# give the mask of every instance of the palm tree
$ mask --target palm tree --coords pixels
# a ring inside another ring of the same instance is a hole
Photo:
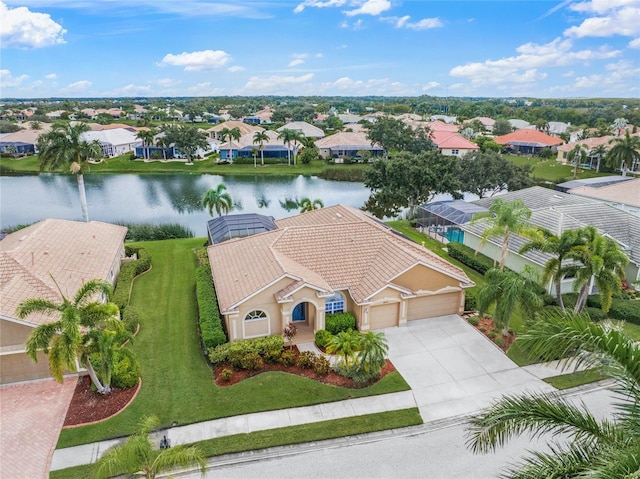
[[[227,214],[233,207],[233,201],[231,196],[226,191],[227,187],[223,182],[214,189],[210,189],[204,194],[201,202],[203,207],[207,208],[212,217],[214,208],[219,217],[223,214]]]
[[[386,357],[388,350],[388,345],[383,332],[378,332],[368,331],[368,332],[360,335],[360,343],[358,357],[359,363],[366,373],[373,372],[380,372],[382,368],[386,363]]]
[[[616,134],[616,136],[620,136],[622,131],[626,130],[628,123],[627,119],[623,118],[616,118],[611,126],[612,130],[614,130]]]
[[[161,424],[157,416],[146,416],[141,418],[138,431],[127,439],[124,443],[115,446],[108,450],[96,463],[93,472],[94,476],[101,479],[123,474],[134,475],[143,475],[148,479],[154,478],[164,470],[180,467],[184,468],[197,465],[203,477],[206,471],[206,463],[203,453],[195,446],[187,447],[181,444],[175,447],[155,450],[149,436]]]
[[[634,170],[637,163],[640,162],[640,136],[631,136],[627,130],[624,137],[611,139],[608,143],[613,144],[606,158],[608,164],[614,169],[619,164],[623,175],[625,175],[627,167]]]
[[[99,142],[88,142],[81,139],[82,134],[92,130],[87,124],[82,122],[74,125],[69,124],[55,124],[50,131],[40,136],[37,142],[38,153],[40,160],[40,171],[48,170],[52,171],[67,165],[72,173],[76,174],[80,196],[83,221],[88,222],[89,220],[83,172],[88,169],[88,160],[95,158],[102,157],[103,153]]]
[[[488,227],[482,232],[480,246],[483,246],[491,238],[502,235],[501,258],[500,256],[499,268],[502,272],[509,250],[509,239],[512,234],[531,237],[538,233],[537,231],[529,225],[528,221],[531,216],[531,210],[527,208],[522,200],[518,199],[508,202],[505,201],[500,198],[496,198],[492,203],[488,211],[476,214],[473,218],[471,224],[473,224],[483,219],[487,219]]]
[[[360,347],[360,333],[352,330],[347,330],[339,333],[331,338],[326,347],[326,352],[329,354],[335,354],[341,357],[346,367],[349,368],[351,364],[355,361],[356,353]]]
[[[103,386],[103,390],[107,393],[111,391],[111,385],[113,372],[116,365],[119,361],[125,358],[129,359],[130,363],[136,363],[135,356],[131,350],[122,346],[127,341],[133,341],[133,335],[126,330],[123,322],[118,319],[107,323],[104,328],[99,327],[90,329],[85,335],[84,344],[90,361],[96,361],[97,374],[101,381]],[[91,359],[94,355],[98,359]]]
[[[288,165],[291,165],[291,143],[299,139],[300,137],[300,133],[294,130],[284,128],[278,135],[278,139],[282,139],[284,143],[288,148],[287,154],[288,160]]]
[[[149,159],[148,150],[149,146],[153,145],[153,141],[156,133],[152,128],[148,130],[139,130],[136,135],[136,138],[142,139],[143,145],[143,156],[145,159]]]
[[[62,382],[64,368],[73,372],[77,371],[77,360],[85,366],[97,390],[103,393],[109,392],[98,378],[88,357],[93,349],[87,344],[88,338],[86,331],[119,317],[119,307],[113,303],[103,303],[94,298],[98,295],[110,297],[112,289],[111,284],[103,280],[94,279],[83,284],[71,300],[65,297],[59,289],[62,301],[57,303],[47,299],[37,298],[26,299],[19,304],[16,311],[18,318],[23,319],[33,314],[38,313],[50,316],[59,315],[59,320],[37,326],[28,337],[26,344],[26,353],[36,362],[38,351],[43,350],[49,357],[49,365],[52,376],[58,381]]]
[[[42,128],[42,123],[39,121],[35,120],[30,122],[30,129],[33,130],[41,130]]]
[[[322,200],[318,199],[312,200],[305,197],[300,200],[299,203],[300,209],[300,213],[316,210],[324,207]]]
[[[629,260],[627,256],[615,240],[601,234],[594,226],[587,226],[580,230],[583,244],[572,248],[568,256],[580,263],[576,269],[574,285],[574,289],[580,292],[574,310],[580,313],[586,304],[587,298],[593,282],[596,286],[601,299],[601,307],[604,313],[609,311],[611,305],[613,293],[621,291],[621,283],[625,276],[625,268]]]
[[[523,478],[561,477],[624,478],[639,477],[640,469],[640,363],[640,343],[635,343],[624,333],[601,323],[594,323],[585,315],[550,313],[544,315],[530,327],[528,333],[517,338],[520,346],[538,361],[547,361],[559,357],[566,358],[565,368],[569,360],[575,360],[576,366],[601,367],[614,382],[613,390],[620,395],[614,406],[616,411],[614,419],[598,419],[583,406],[576,406],[558,394],[528,394],[504,397],[485,410],[470,419],[467,432],[467,444],[474,453],[486,453],[494,450],[514,437],[526,434],[536,437],[549,433],[554,438],[559,435],[566,439],[562,444],[552,440],[547,445],[548,452],[535,452],[516,468],[506,472],[505,476]]]
[[[493,317],[497,326],[501,328],[504,336],[508,334],[510,319],[514,311],[519,308],[525,317],[532,317],[542,305],[542,301],[536,291],[539,287],[538,275],[536,270],[527,264],[520,275],[510,270],[504,271],[496,269],[491,269],[486,272],[484,277],[486,282],[478,291],[477,297],[480,317],[494,304],[495,306]]]
[[[253,136],[253,144],[259,144],[259,147],[261,159],[261,165],[264,166],[264,142],[268,142],[270,138],[266,132],[267,131],[256,131]]]
[[[606,157],[607,153],[607,149],[605,145],[601,144],[593,148],[589,153],[589,154],[592,158],[594,155],[597,159],[597,165],[596,172],[599,172],[600,167],[602,159]]]
[[[548,254],[553,255],[545,264],[543,268],[543,273],[542,280],[545,285],[551,280],[555,283],[556,297],[559,305],[564,312],[565,308],[562,297],[561,286],[561,282],[565,276],[573,276],[576,271],[576,266],[564,264],[568,256],[575,247],[584,244],[583,236],[576,230],[565,230],[558,236],[545,229],[540,229],[541,236],[523,245],[519,252],[521,255],[533,250]]]
[[[586,162],[588,156],[587,153],[587,147],[581,143],[577,143],[574,147],[568,154],[567,158],[570,163],[574,163],[573,179],[576,179],[577,175],[578,165]]]

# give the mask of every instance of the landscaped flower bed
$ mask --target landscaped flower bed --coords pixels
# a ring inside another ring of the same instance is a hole
[[[479,318],[478,316],[471,316],[466,320],[475,327],[503,350],[506,352],[516,339],[515,333],[510,329],[508,336],[503,336],[501,331],[496,327],[492,318],[488,317]]]

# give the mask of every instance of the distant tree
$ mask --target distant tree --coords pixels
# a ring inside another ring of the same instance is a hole
[[[470,192],[482,198],[486,196],[493,196],[497,193],[504,190],[513,191],[531,186],[533,181],[530,175],[531,165],[518,166],[504,158],[498,153],[491,151],[484,152],[480,151],[467,153],[460,161],[460,171],[459,178],[461,191]]]
[[[587,160],[587,148],[584,144],[580,143],[576,143],[574,147],[568,154],[567,159],[569,162],[574,164],[573,175],[573,179],[576,179],[577,175],[578,168],[580,164],[584,164]]]
[[[335,115],[331,115],[327,118],[326,123],[328,128],[333,130],[342,131],[344,128],[344,124],[340,118]]]
[[[168,144],[173,144],[178,151],[185,156],[188,164],[192,164],[198,149],[206,150],[209,146],[206,134],[199,130],[196,126],[188,125],[170,125],[164,127],[165,139]]]
[[[290,129],[284,128],[286,129],[281,130],[278,136],[278,138],[282,140],[287,147],[287,151],[288,165],[291,165],[291,143],[295,142],[300,140],[301,138],[300,132]],[[294,163],[295,165],[295,158]]]
[[[589,155],[590,157],[594,157],[594,155],[597,159],[597,163],[596,172],[599,172],[602,160],[606,157],[608,151],[607,147],[603,144],[597,146],[590,150]]]
[[[468,140],[470,140],[475,136],[475,132],[473,128],[467,127],[460,132],[460,134],[461,136]]]
[[[500,153],[504,147],[500,144],[493,140],[493,138],[486,136],[480,136],[473,139],[472,141],[480,147],[480,151],[484,152],[493,151]]]
[[[622,132],[626,131],[627,125],[628,127],[628,123],[627,119],[623,118],[616,118],[611,126],[612,130],[615,132],[616,136],[621,136]]]
[[[632,167],[640,161],[640,136],[631,136],[627,130],[624,137],[614,138],[608,142],[613,145],[610,149],[606,157],[606,161],[609,166],[613,168],[620,168],[623,174],[625,174],[627,169]]]
[[[549,123],[544,119],[537,119],[534,123],[536,129],[540,131],[545,133],[549,133],[550,127]]]
[[[316,199],[312,200],[306,197],[299,200],[300,209],[300,213],[316,210],[324,207],[324,203],[320,199]]]
[[[113,120],[113,116],[107,113],[100,113],[95,117],[95,121],[100,124],[105,125],[110,124]]]
[[[371,143],[380,145],[388,155],[394,152],[409,152],[418,154],[425,150],[434,149],[434,145],[430,138],[430,133],[427,127],[419,128],[415,130],[410,126],[402,121],[392,117],[381,117],[374,123],[369,123],[365,125],[368,131],[367,136]]]
[[[270,138],[266,131],[256,131],[253,136],[252,141],[253,139],[253,144],[258,144],[261,158],[261,165],[264,166],[264,143],[270,140]]]
[[[214,208],[219,217],[223,214],[227,214],[233,207],[233,201],[229,193],[226,192],[227,187],[223,182],[214,189],[210,189],[203,195],[202,202],[202,206],[208,209],[210,216],[213,216]]]
[[[39,121],[31,121],[29,125],[30,125],[30,129],[36,131],[42,130],[42,123]]]
[[[19,131],[23,129],[22,127],[21,127],[16,123],[12,121],[4,120],[0,120],[0,133],[11,133]]]
[[[599,118],[596,122],[595,126],[596,130],[594,136],[597,137],[601,137],[610,135],[613,133],[611,127],[608,123],[604,118]]]
[[[146,160],[149,157],[148,152],[148,147],[153,145],[153,141],[156,133],[152,128],[147,130],[139,130],[136,135],[136,138],[141,139],[143,143],[143,156]]]
[[[459,167],[459,160],[455,157],[441,155],[437,150],[428,150],[418,155],[407,152],[403,152],[391,158],[377,158],[365,172],[365,186],[371,189],[371,195],[367,204],[367,210],[377,215],[383,212],[385,216],[395,216],[404,208],[408,208],[407,216],[413,218],[419,205],[429,201],[438,193],[448,193],[456,198],[460,198]]]
[[[494,125],[493,130],[494,135],[499,136],[505,135],[512,132],[513,129],[509,121],[501,118],[496,120]]]
[[[299,156],[299,159],[302,164],[308,164],[312,161],[318,159],[319,155],[319,149],[314,145],[310,147],[305,147]]]

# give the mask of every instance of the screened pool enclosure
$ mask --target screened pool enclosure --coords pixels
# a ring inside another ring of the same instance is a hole
[[[482,212],[487,211],[487,208],[461,200],[444,200],[424,204],[418,208],[417,217],[417,225],[423,232],[428,233],[433,237],[437,237],[453,242],[463,243],[464,233],[458,226],[470,222],[475,214]]]

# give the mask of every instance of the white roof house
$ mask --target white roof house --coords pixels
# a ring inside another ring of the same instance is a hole
[[[288,123],[281,127],[276,130],[280,132],[285,129],[287,129],[301,132],[305,137],[318,139],[322,138],[326,135],[323,130],[315,126],[303,121],[297,121]]]
[[[82,139],[88,142],[99,141],[102,146],[102,149],[105,156],[112,157],[119,156],[132,151],[137,147],[142,146],[142,140],[136,137],[136,133],[124,128],[117,128],[115,129],[96,131],[89,131],[82,134]]]

